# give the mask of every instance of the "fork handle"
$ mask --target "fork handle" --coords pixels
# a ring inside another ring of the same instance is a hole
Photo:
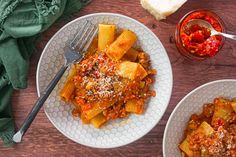
[[[61,68],[49,84],[38,99],[37,100],[31,111],[26,118],[18,132],[14,135],[13,140],[13,141],[17,143],[21,142],[21,140],[23,136],[26,132],[35,118],[37,114],[50,94],[53,90],[59,81],[61,77],[62,77],[68,66],[69,65],[65,65],[61,67]]]

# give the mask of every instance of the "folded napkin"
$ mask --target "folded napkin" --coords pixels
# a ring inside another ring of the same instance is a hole
[[[27,84],[27,74],[29,63],[29,58],[34,49],[34,44],[39,34],[45,30],[50,26],[61,16],[68,15],[72,13],[81,9],[85,5],[90,1],[87,0],[0,0],[0,136],[2,139],[4,144],[8,145],[12,144],[12,139],[14,132],[14,123],[12,115],[11,103],[10,99],[14,89],[21,89],[26,88]]]

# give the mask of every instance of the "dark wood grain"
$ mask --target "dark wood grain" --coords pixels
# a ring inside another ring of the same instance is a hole
[[[165,20],[161,21],[157,21],[147,12],[140,6],[139,0],[93,0],[91,4],[82,9],[80,13],[75,15],[71,18],[54,24],[50,29],[43,33],[41,40],[37,45],[37,49],[31,59],[29,74],[28,85],[27,89],[14,92],[12,101],[16,122],[16,126],[19,127],[37,98],[35,78],[37,65],[40,55],[45,45],[55,32],[63,26],[67,22],[83,15],[99,12],[110,12],[123,14],[131,17],[143,23],[155,33],[161,41],[166,49],[172,64],[174,79],[173,91],[170,103],[163,117],[157,126],[142,138],[135,142],[126,146],[114,149],[97,149],[91,148],[77,144],[68,139],[58,132],[55,127],[51,124],[42,109],[33,123],[31,127],[28,131],[22,143],[11,148],[5,148],[0,144],[0,157],[16,157],[33,156],[37,157],[46,156],[69,156],[71,157],[76,156],[93,157],[104,156],[123,157],[127,156],[134,157],[138,156],[147,157],[162,157],[162,139],[165,126],[169,116],[176,105],[186,94],[196,87],[213,80],[232,78],[236,78],[236,42],[231,40],[226,40],[223,48],[217,56],[209,60],[199,62],[187,61],[177,51],[175,44],[170,42],[170,38],[174,35],[175,27],[179,19],[188,12],[194,9],[204,8],[212,10],[218,14],[224,20],[226,27],[227,33],[236,33],[236,0],[190,0],[179,10],[174,14],[170,16]]]

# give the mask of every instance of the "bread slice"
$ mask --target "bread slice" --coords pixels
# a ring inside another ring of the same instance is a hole
[[[165,19],[165,18],[173,13],[179,9],[187,0],[142,0],[140,1],[143,8],[147,10],[158,20]]]

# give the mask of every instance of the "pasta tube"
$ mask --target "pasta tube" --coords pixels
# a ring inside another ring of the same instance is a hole
[[[133,99],[133,100],[126,101],[128,102],[125,104],[125,110],[128,112],[139,114],[143,113],[144,107],[144,101],[142,99],[138,100]]]
[[[63,89],[61,91],[60,95],[61,99],[67,102],[70,100],[72,94],[73,94],[75,87],[74,83],[72,81],[68,81],[65,85]]]
[[[99,24],[98,42],[98,50],[103,50],[108,46],[114,41],[115,35],[116,26],[114,25],[103,24]]]
[[[126,52],[130,49],[137,39],[137,38],[136,34],[128,30],[124,30],[118,37],[108,48],[106,52],[107,55],[112,59],[116,60],[120,60]]]
[[[148,75],[147,74],[147,73],[145,69],[138,63],[128,61],[124,61],[120,63],[117,70],[117,74],[125,78],[127,78],[133,80],[138,77],[139,77],[140,81],[141,80]]]
[[[93,108],[85,111],[83,111],[83,113],[87,120],[90,120],[96,116],[100,113],[105,109],[113,105],[115,101],[109,102],[111,101],[107,101],[105,102],[98,102],[94,104],[93,103]]]
[[[76,73],[76,68],[74,64],[72,67],[72,69],[68,78],[63,88],[60,93],[60,95],[61,99],[67,102],[70,101],[71,95],[73,94],[75,87],[74,83],[72,79],[73,77]]]
[[[212,119],[212,120],[211,124],[214,125],[216,124],[217,126],[218,122],[216,122],[220,119],[222,119],[226,121],[229,119],[231,114],[232,114],[233,110],[232,106],[231,106],[230,102],[225,99],[221,98],[218,98],[214,100],[215,107],[214,112]]]
[[[197,133],[202,134],[206,136],[211,135],[214,131],[214,129],[206,122],[202,122],[201,124],[196,131],[192,131],[194,132],[184,140],[179,146],[180,149],[186,154],[187,154],[188,157],[194,157],[194,153],[193,152],[190,148],[188,141],[189,137],[190,139],[192,134],[196,134]]]
[[[99,114],[93,118],[92,118],[90,122],[91,122],[92,125],[96,128],[98,128],[102,126],[107,120],[105,116],[101,113]]]
[[[139,52],[135,49],[134,48],[130,48],[125,54],[123,57],[123,59],[134,62],[137,58]]]

